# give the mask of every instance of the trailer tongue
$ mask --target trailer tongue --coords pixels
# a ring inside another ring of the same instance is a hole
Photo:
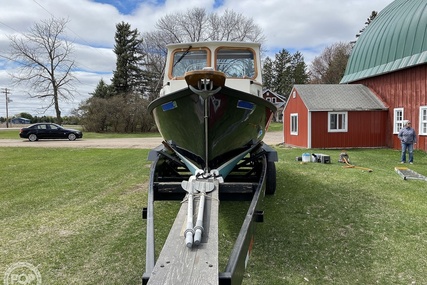
[[[275,185],[270,185],[268,181],[275,181],[275,170],[274,163],[277,159],[277,153],[271,148],[261,143],[256,150],[240,162],[227,177],[226,181],[214,173],[210,174],[191,175],[182,165],[179,160],[170,155],[165,147],[160,147],[150,152],[149,159],[153,161],[151,169],[147,208],[143,210],[147,223],[146,260],[146,270],[143,276],[143,284],[241,284],[254,238],[255,222],[263,222],[263,213],[261,205],[264,194],[274,194]],[[251,200],[250,204],[225,270],[221,271],[218,264],[218,226],[219,200]],[[155,240],[154,229],[154,201],[159,200],[182,200],[182,204],[160,254],[156,261],[154,251]]]

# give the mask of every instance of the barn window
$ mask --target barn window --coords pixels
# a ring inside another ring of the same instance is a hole
[[[298,114],[296,113],[294,113],[290,115],[290,121],[291,125],[290,127],[291,131],[291,135],[298,135]]]
[[[394,125],[393,133],[395,134],[399,134],[398,133],[403,126],[404,118],[404,112],[403,108],[395,108],[394,111],[393,125]]]
[[[328,132],[347,132],[347,125],[348,127],[347,118],[347,112],[329,112],[328,115]]]
[[[422,135],[427,135],[427,106],[421,106],[420,109],[420,127],[419,134]]]

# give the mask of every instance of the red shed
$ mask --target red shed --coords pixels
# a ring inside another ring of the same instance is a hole
[[[285,143],[294,146],[309,148],[348,148],[371,147],[385,147],[385,143],[388,108],[369,88],[360,84],[345,85],[339,84],[328,85],[324,84],[313,84],[309,85],[294,85],[284,110],[284,135]]]

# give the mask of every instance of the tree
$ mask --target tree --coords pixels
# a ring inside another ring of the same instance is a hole
[[[352,48],[350,43],[339,42],[326,47],[320,55],[314,58],[309,68],[310,72],[310,82],[313,84],[338,84],[341,80],[345,72],[345,70]]]
[[[132,30],[129,24],[122,22],[116,25],[115,42],[114,52],[117,54],[116,69],[114,72],[111,85],[106,84],[101,78],[90,98],[81,104],[76,112],[80,118],[86,130],[97,132],[104,132],[108,131],[117,132],[134,132],[138,131],[145,132],[150,130],[154,124],[153,120],[148,113],[147,107],[148,105],[147,94],[152,87],[150,73],[143,69],[144,63],[144,54],[141,48],[143,41],[136,29]]]
[[[308,76],[306,72],[306,65],[304,61],[303,55],[299,52],[292,54],[284,48],[280,52],[275,55],[274,62],[268,56],[263,63],[263,82],[265,87],[287,98],[294,84],[304,84],[308,82]]]
[[[66,40],[65,31],[68,20],[52,18],[49,20],[44,20],[30,28],[29,32],[20,37],[16,36],[9,37],[11,50],[10,53],[10,58],[18,64],[18,71],[11,76],[15,84],[27,84],[32,92],[29,93],[30,96],[44,100],[48,99],[49,105],[45,107],[45,111],[54,106],[56,114],[56,122],[62,124],[60,102],[62,99],[67,100],[73,97],[74,87],[72,83],[75,78],[72,73],[76,63],[72,57],[72,51],[73,47],[72,43]]]
[[[293,83],[296,84],[304,84],[308,83],[309,79],[309,76],[307,72],[307,66],[305,63],[303,55],[298,51],[292,56],[291,66],[292,64],[293,72]],[[287,95],[289,94],[291,90],[289,90],[289,92],[285,94]]]
[[[98,84],[93,93],[89,93],[94,97],[99,98],[105,98],[103,99],[110,98],[112,95],[112,87],[105,83],[103,79],[101,79]]]
[[[263,72],[262,76],[263,80],[263,87],[266,89],[273,89],[274,74],[273,69],[273,61],[268,57],[264,60],[263,67]]]
[[[161,18],[156,24],[157,33],[161,33],[162,37],[160,38],[163,42],[163,46],[169,43],[189,42],[210,41],[241,41],[264,42],[264,37],[261,28],[255,24],[251,18],[246,18],[243,14],[237,13],[231,10],[226,10],[222,16],[216,13],[208,14],[204,8],[192,8],[183,13],[178,12],[174,14],[168,14]]]
[[[133,92],[140,93],[144,93],[141,82],[143,76],[142,75],[142,71],[140,65],[142,61],[143,55],[141,48],[142,40],[137,29],[132,30],[130,24],[122,22],[116,25],[115,41],[114,52],[117,58],[116,63],[116,69],[113,73],[112,86],[115,95],[120,94],[127,94]]]

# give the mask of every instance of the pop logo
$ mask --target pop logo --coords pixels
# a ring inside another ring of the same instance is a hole
[[[9,266],[5,273],[4,278],[4,285],[41,285],[42,283],[41,276],[39,271],[36,267],[29,263],[25,262],[19,262],[13,264]]]

